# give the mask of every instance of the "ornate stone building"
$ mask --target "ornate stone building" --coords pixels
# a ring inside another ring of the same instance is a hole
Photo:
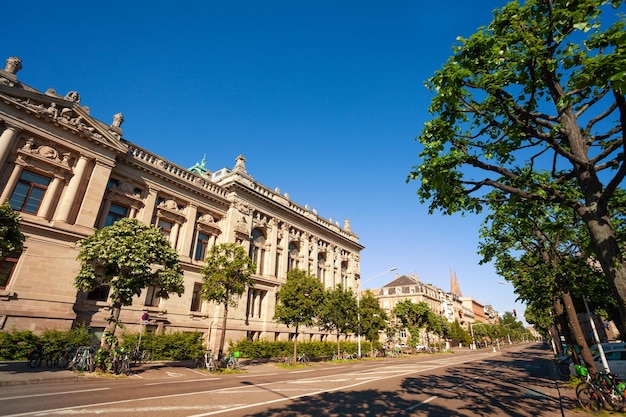
[[[210,172],[203,163],[185,169],[126,140],[122,128],[124,118],[121,113],[114,115],[110,124],[94,119],[75,91],[60,96],[52,89],[40,92],[21,82],[16,75],[21,67],[19,58],[11,57],[0,74],[0,201],[9,200],[13,209],[20,212],[22,229],[27,236],[23,251],[0,262],[0,329],[68,329],[78,322],[88,323],[96,334],[102,331],[109,313],[108,289],[104,287],[89,293],[77,292],[72,283],[80,267],[76,259],[79,240],[123,217],[135,218],[159,228],[178,252],[184,272],[185,294],[164,300],[154,296],[154,288],[146,288],[131,306],[122,308],[121,321],[131,330],[138,330],[143,313],[149,314],[148,328],[157,331],[200,331],[204,333],[209,347],[214,347],[221,324],[222,308],[199,298],[201,277],[199,272],[208,248],[218,243],[235,242],[245,247],[256,264],[255,284],[229,313],[227,339],[258,338],[286,340],[292,336],[290,329],[273,321],[276,293],[290,269],[299,268],[319,277],[326,288],[340,283],[347,287],[358,288],[361,246],[347,219],[343,226],[318,216],[316,212],[292,202],[289,197],[258,183],[247,173],[244,156],[237,157],[233,168]],[[325,333],[318,329],[305,329],[301,339],[324,339]]]

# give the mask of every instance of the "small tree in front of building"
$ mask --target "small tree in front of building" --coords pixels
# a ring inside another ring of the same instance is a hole
[[[253,286],[254,282],[251,276],[257,268],[241,245],[231,243],[224,243],[211,247],[207,256],[205,265],[201,270],[203,281],[201,294],[203,299],[214,302],[224,308],[218,355],[218,362],[222,360],[223,355],[229,307],[236,307],[241,296],[248,288]]]
[[[380,305],[373,292],[368,290],[364,292],[359,304],[360,304],[360,313],[361,333],[365,338],[371,342],[370,347],[370,354],[372,354],[373,347],[373,343],[379,339],[381,333],[388,329],[389,325],[388,324],[389,319],[387,313]]]
[[[320,325],[324,330],[336,332],[337,340],[337,355],[340,355],[340,335],[343,333],[356,332],[358,324],[357,305],[357,300],[352,292],[344,289],[342,285],[338,285],[333,289],[327,289],[324,294],[324,300],[320,307],[319,316]]]
[[[410,336],[411,338],[409,342],[413,346],[420,342],[419,337],[419,329],[428,325],[428,318],[430,311],[428,304],[424,302],[414,303],[410,300],[405,300],[396,304],[393,310],[395,317],[400,320],[403,326],[409,330]]]
[[[107,350],[116,342],[115,333],[118,324],[122,306],[130,306],[133,302],[133,297],[139,296],[144,288],[154,285],[156,297],[167,298],[171,292],[181,296],[184,291],[182,271],[180,267],[178,255],[161,231],[152,226],[146,225],[135,219],[124,218],[110,226],[95,231],[93,235],[78,242],[81,249],[77,258],[81,263],[80,270],[74,281],[74,285],[78,290],[91,291],[101,286],[108,286],[112,305],[111,314],[101,342],[101,347]]]
[[[20,215],[12,209],[7,200],[0,207],[0,261],[6,258],[11,253],[20,252],[26,237],[20,230]]]
[[[277,295],[278,298],[274,316],[275,320],[288,326],[293,326],[295,330],[293,341],[293,360],[295,364],[297,360],[297,342],[299,331],[301,326],[311,326],[315,324],[319,313],[319,309],[324,299],[324,289],[319,279],[299,269],[295,269],[288,272],[286,282],[281,287]]]

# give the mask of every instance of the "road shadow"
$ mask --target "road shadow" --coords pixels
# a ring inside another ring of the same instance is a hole
[[[405,416],[409,415],[446,417],[501,416],[523,417],[534,416],[563,416],[563,411],[577,408],[569,386],[561,389],[570,391],[562,397],[555,385],[550,357],[543,352],[531,349],[522,352],[505,353],[501,356],[457,366],[445,370],[439,375],[412,376],[404,379],[398,391],[371,389],[330,392],[298,398],[287,404],[282,403],[276,407],[260,413],[245,415],[271,417],[316,417],[321,415],[351,417],[378,416]]]

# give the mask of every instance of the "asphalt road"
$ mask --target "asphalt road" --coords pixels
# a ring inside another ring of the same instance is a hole
[[[298,368],[285,368],[272,364],[249,366],[241,373],[211,375],[205,372],[183,367],[161,366],[144,366],[129,377],[78,377],[55,382],[40,381],[36,384],[3,385],[0,390],[0,416],[71,415],[176,417],[181,416],[349,416],[568,416],[578,415],[572,391],[555,380],[556,373],[551,360],[551,352],[543,345],[527,344],[508,347],[500,351],[487,350],[459,350],[449,354],[423,354],[395,359],[349,361],[340,363],[321,362]]]

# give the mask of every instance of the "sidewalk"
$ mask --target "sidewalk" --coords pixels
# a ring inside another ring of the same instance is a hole
[[[0,362],[0,386],[12,385],[44,383],[76,380],[85,378],[86,377],[70,370],[61,369],[53,367],[48,369],[45,364],[38,368],[30,368],[26,361],[19,361],[15,362],[12,361],[8,362]]]
[[[125,376],[118,376],[111,374],[104,374],[96,372],[92,373],[81,373],[70,370],[61,369],[54,367],[49,368],[44,364],[38,368],[30,368],[26,361],[0,361],[0,386],[46,383],[57,382],[95,380],[108,377],[115,378],[125,378]],[[168,373],[179,373],[184,371],[195,372],[199,372],[192,367],[193,363],[190,361],[157,361],[135,366],[131,368],[134,374],[148,376],[157,378]],[[264,363],[254,363],[244,364],[244,368],[248,372],[257,372],[262,371],[269,365]]]

